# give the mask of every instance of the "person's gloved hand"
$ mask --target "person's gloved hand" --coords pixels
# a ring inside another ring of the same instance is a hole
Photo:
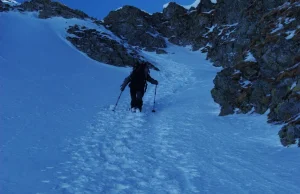
[[[157,85],[158,85],[158,81],[156,80],[154,80],[154,84]]]

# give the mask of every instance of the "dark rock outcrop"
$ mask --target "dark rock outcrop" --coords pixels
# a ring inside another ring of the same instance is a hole
[[[131,6],[125,6],[118,10],[112,11],[104,20],[105,27],[110,30],[133,46],[138,46],[150,51],[154,51],[160,48],[165,48],[166,46],[165,40],[161,37],[166,37],[171,42],[175,44],[184,46],[187,45],[193,45],[195,50],[200,48],[206,46],[207,42],[208,36],[202,36],[208,31],[206,27],[210,27],[213,21],[214,10],[209,10],[215,6],[207,0],[200,4],[199,10],[194,9],[187,10],[183,7],[173,2],[169,3],[167,7],[163,9],[163,13],[155,13],[151,15]],[[210,11],[201,13],[201,10],[208,10]]]
[[[50,0],[33,0],[29,1],[26,1],[17,8],[21,11],[39,11],[39,18],[46,19],[46,18],[55,17],[63,17],[68,19],[71,18],[77,18],[81,19],[88,18],[89,16],[83,12],[79,10],[75,10],[68,7],[64,5],[59,2],[54,2]]]
[[[300,119],[298,116],[298,118],[294,120],[287,125],[283,127],[279,133],[280,139],[281,139],[281,143],[285,146],[290,146],[288,145],[294,144],[296,143],[296,139],[299,139],[300,135]],[[299,140],[298,145],[300,148],[300,142]]]
[[[154,51],[157,49],[166,47],[166,42],[151,24],[149,21],[151,18],[149,14],[138,9],[132,6],[125,6],[118,10],[110,12],[108,16],[104,18],[104,24],[106,28],[110,30],[124,40],[126,40],[129,44],[133,46],[137,46],[141,48],[144,48],[149,51]]]
[[[199,4],[196,9],[197,11],[201,13],[206,12],[208,12],[214,9],[215,7],[215,5],[210,1],[212,0],[201,0]]]
[[[124,44],[115,40],[107,34],[100,32],[95,29],[88,29],[85,27],[80,27],[76,24],[68,29],[69,36],[67,38],[77,49],[87,54],[91,58],[100,62],[112,65],[119,66],[132,66],[139,62],[144,61],[137,51],[132,48],[126,47],[125,48]],[[148,64],[156,70],[159,70],[150,63]]]
[[[9,11],[11,7],[9,6],[11,5],[6,4],[1,1],[0,2],[0,12],[4,12]]]
[[[155,15],[154,14],[154,19],[152,21],[153,24],[159,33],[163,34],[163,36],[167,37],[169,41],[175,44],[180,45],[184,45],[191,44],[191,40],[189,38],[189,29],[192,25],[193,20],[192,20],[190,15],[189,15],[187,10],[179,5],[173,2],[171,2],[167,7],[163,9],[163,14],[159,13]]]
[[[0,2],[0,11],[4,11],[4,7],[5,5],[1,0]]]

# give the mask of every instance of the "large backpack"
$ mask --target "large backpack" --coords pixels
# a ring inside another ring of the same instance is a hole
[[[138,90],[144,90],[144,92],[146,91],[147,87],[147,78],[149,73],[149,69],[145,63],[141,63],[133,68],[133,70],[131,74],[131,78],[130,87],[135,89]]]

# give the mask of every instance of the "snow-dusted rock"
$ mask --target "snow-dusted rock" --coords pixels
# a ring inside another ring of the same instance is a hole
[[[54,17],[74,18],[78,18],[82,19],[90,17],[89,16],[83,12],[79,10],[75,10],[68,7],[59,2],[55,2],[50,0],[30,0],[32,1],[27,1],[20,5],[19,8],[24,11],[39,11],[39,17],[43,19]]]
[[[108,16],[104,18],[104,24],[107,28],[113,32],[121,38],[126,41],[131,45],[140,47],[150,51],[154,51],[159,48],[166,48],[166,42],[162,37],[152,25],[150,21],[151,19],[151,15],[134,7],[130,6],[125,6],[120,9],[110,12]]]

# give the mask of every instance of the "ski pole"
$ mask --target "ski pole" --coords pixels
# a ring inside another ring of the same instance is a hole
[[[111,111],[115,111],[116,108],[120,99],[123,92],[122,90],[115,105],[114,109]]]
[[[153,108],[152,112],[156,112],[155,109],[155,102],[156,96],[157,86],[156,84],[155,91],[154,101]]]

